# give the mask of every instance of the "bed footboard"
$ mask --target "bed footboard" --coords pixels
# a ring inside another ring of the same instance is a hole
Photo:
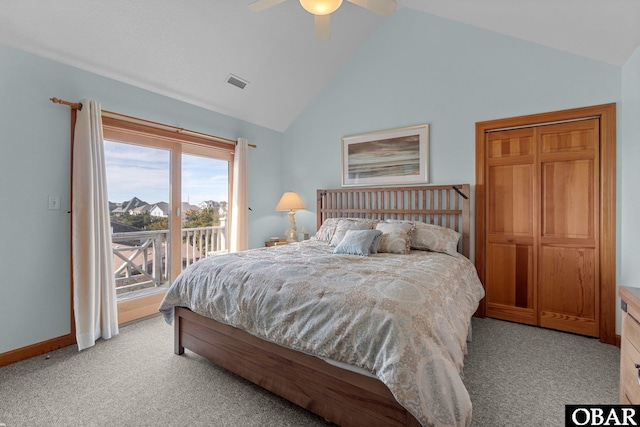
[[[420,426],[417,420],[397,402],[389,390],[381,381],[333,366],[315,357],[288,349],[260,339],[238,329],[199,315],[185,308],[176,307],[174,319],[175,325],[174,350],[176,354],[183,354],[185,347],[222,367],[340,426],[367,427],[374,425],[416,427]]]

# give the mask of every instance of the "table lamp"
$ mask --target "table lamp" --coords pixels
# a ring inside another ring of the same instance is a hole
[[[298,241],[297,232],[294,215],[296,210],[300,210],[305,209],[305,206],[300,198],[297,193],[293,192],[285,192],[276,207],[276,211],[288,211],[290,227],[289,234],[287,237],[287,241]]]

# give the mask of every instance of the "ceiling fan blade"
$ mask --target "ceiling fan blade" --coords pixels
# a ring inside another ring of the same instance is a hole
[[[390,16],[396,10],[397,4],[397,0],[346,0],[383,16]]]
[[[249,9],[254,12],[259,12],[269,8],[277,5],[285,1],[286,0],[258,0],[249,4]]]
[[[331,32],[330,29],[330,14],[326,15],[314,15],[315,30],[316,36],[316,40],[320,42],[329,41]]]

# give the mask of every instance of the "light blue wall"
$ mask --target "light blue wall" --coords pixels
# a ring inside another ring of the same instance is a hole
[[[356,53],[352,59],[286,131],[284,141],[284,183],[300,194],[309,210],[296,214],[299,225],[315,230],[315,189],[320,188],[339,188],[341,184],[341,137],[350,135],[425,123],[430,123],[430,179],[432,184],[461,183],[475,184],[475,122],[620,101],[621,81],[620,68],[404,8],[386,20]]]
[[[70,128],[68,107],[51,103],[50,96],[69,100],[94,99],[101,102],[103,109],[232,139],[243,137],[259,146],[249,152],[250,182],[250,243],[252,247],[263,246],[265,238],[273,234],[281,234],[286,220],[274,213],[274,206],[281,194],[281,154],[282,134],[83,71],[0,45],[0,251],[0,353],[68,334],[69,330],[70,271],[69,266],[69,218],[65,208],[69,207],[70,168],[69,153]],[[47,209],[47,195],[61,195],[62,209],[54,212]]]
[[[430,183],[475,183],[475,122],[611,102],[619,102],[618,166],[625,185],[618,181],[621,238],[618,243],[618,283],[640,285],[640,272],[635,268],[640,230],[637,220],[640,202],[636,202],[635,187],[640,173],[635,164],[640,161],[640,53],[636,53],[622,69],[404,8],[385,21],[325,89],[294,122],[284,135],[0,45],[0,269],[0,353],[69,333],[69,223],[65,211],[47,211],[46,199],[49,194],[61,194],[63,207],[69,204],[69,108],[50,103],[49,98],[54,96],[73,101],[89,97],[100,101],[104,109],[229,138],[245,137],[260,147],[250,151],[250,219],[251,247],[259,247],[269,235],[280,235],[288,225],[286,215],[272,210],[284,189],[299,192],[308,209],[296,214],[299,229],[315,230],[315,189],[341,187],[340,139],[347,135],[425,123],[431,124]]]
[[[622,68],[622,103],[620,123],[620,136],[618,140],[621,154],[618,159],[621,188],[618,190],[621,195],[620,248],[619,259],[620,257],[618,284],[627,286],[640,287],[640,270],[638,260],[640,252],[640,200],[638,188],[640,181],[640,130],[640,47],[625,64]]]
[[[640,253],[640,223],[636,218],[640,212],[635,186],[640,180],[640,169],[636,165],[640,160],[640,55],[638,51],[624,68],[624,88],[621,68],[408,9],[402,9],[386,20],[356,53],[352,59],[286,131],[284,137],[284,182],[301,195],[308,209],[297,214],[299,225],[315,230],[315,189],[320,188],[339,188],[341,184],[341,137],[350,135],[425,123],[430,123],[430,179],[432,184],[459,183],[475,184],[475,122],[608,103],[619,103],[624,98],[625,119],[618,118],[618,166],[621,162],[626,186],[618,200],[618,213],[623,205],[622,240],[627,250],[621,251],[618,239],[618,272],[621,264],[625,267],[622,277],[640,286],[640,271],[636,267],[635,254]]]

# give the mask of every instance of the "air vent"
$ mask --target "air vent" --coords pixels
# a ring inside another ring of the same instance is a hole
[[[240,78],[240,77],[230,74],[227,79],[226,82],[241,89],[244,89],[249,82]]]

